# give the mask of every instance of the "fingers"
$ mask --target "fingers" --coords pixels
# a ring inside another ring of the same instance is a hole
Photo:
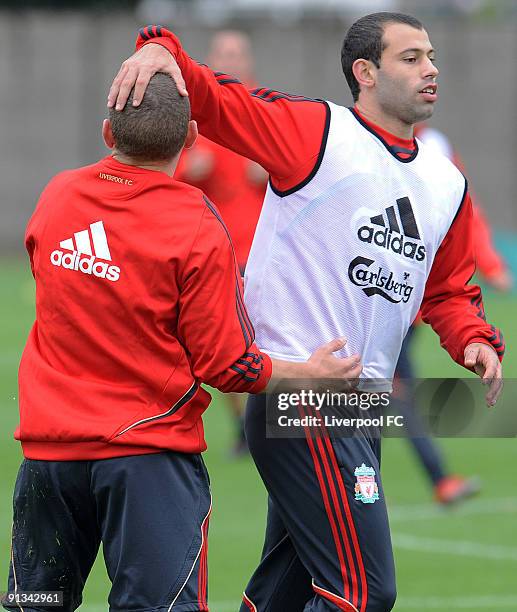
[[[333,353],[340,350],[345,346],[347,342],[345,338],[337,338],[317,348],[309,359],[311,378],[322,379],[340,379],[338,380],[358,378],[362,370],[362,366],[358,355],[341,358],[336,357]]]
[[[321,352],[327,354],[331,354],[340,350],[345,346],[347,342],[346,338],[342,337],[341,338],[337,338],[319,347],[315,352]]]
[[[115,109],[119,111],[124,108],[130,93],[138,78],[142,79],[139,74],[140,68],[134,63],[125,62],[122,66],[110,89],[108,97],[108,107],[115,107]],[[146,82],[146,86],[150,78],[149,76]]]
[[[148,84],[151,78],[155,73],[153,70],[147,67],[142,67],[138,72],[134,85],[133,106],[136,107],[140,105],[142,101]],[[133,86],[132,83],[129,89],[128,96]],[[117,104],[117,110],[118,108],[118,102]]]
[[[498,378],[494,378],[490,384],[489,391],[486,396],[486,402],[488,407],[493,407],[497,402],[501,394],[503,387],[503,382],[502,377]]]
[[[360,355],[354,355],[349,357],[339,359],[340,365],[344,371],[356,371],[359,367],[359,371],[363,370],[362,369],[362,365],[360,361]]]
[[[108,102],[107,104],[109,108],[113,107],[117,99],[118,93],[122,82],[125,77],[128,68],[126,62],[124,62],[118,72],[111,86],[108,96]]]
[[[483,378],[485,371],[485,366],[478,363],[473,368],[475,373],[481,378]]]
[[[142,65],[132,63],[123,67],[119,72],[111,87],[108,98],[108,106],[111,107],[115,106],[116,110],[122,110],[125,106],[131,91],[134,87],[133,101],[132,103],[134,107],[138,107],[141,103],[150,80],[154,74],[159,71],[160,66]],[[188,96],[185,83],[180,70],[174,62],[174,65],[166,71],[175,81],[179,93],[183,96]]]
[[[333,340],[323,345],[316,349],[315,354],[319,353],[322,356],[327,355],[331,355],[336,352],[344,348],[347,343],[347,339],[343,337],[333,339]],[[341,362],[348,367],[350,363],[351,364],[356,365],[360,360],[360,356],[356,354],[352,355],[352,356],[340,359]]]
[[[362,372],[363,367],[358,355],[353,355],[355,356],[339,359],[334,357],[328,358],[333,360],[335,364],[335,371],[332,377],[335,381],[339,381],[341,386],[345,382],[345,386],[354,387],[358,384],[358,380]]]
[[[175,82],[181,96],[188,96],[186,86],[180,69],[176,61],[170,53],[159,44],[148,44],[123,63],[110,89],[108,96],[108,108],[115,107],[118,111],[123,109],[134,86],[133,106],[139,106],[143,99],[148,83],[152,76],[158,72],[163,72],[170,75]]]
[[[503,379],[502,368],[500,363],[498,363],[493,377],[491,379],[487,379],[487,383],[489,380],[489,389],[486,395],[486,400],[487,406],[492,407],[496,404],[501,394],[503,387]]]
[[[480,347],[475,345],[471,345],[465,349],[464,358],[465,368],[474,368],[477,362],[480,349]]]
[[[182,75],[181,71],[175,62],[174,65],[168,72],[175,82],[179,93],[184,97],[188,97],[188,93],[185,82]]]
[[[483,360],[485,361],[484,366],[484,371],[482,375],[483,384],[489,384],[491,380],[495,377],[498,369],[500,365],[498,358],[494,356],[490,355]]]
[[[344,374],[345,377],[351,379],[355,379],[359,378],[362,372],[363,367],[361,363],[359,361],[358,363],[349,370],[348,370],[346,374]]]
[[[502,367],[495,351],[491,346],[483,344],[474,344],[467,347],[465,351],[465,366],[475,370],[484,385],[490,385],[486,397],[486,404],[491,407],[495,405],[501,393],[503,385],[502,376]]]
[[[363,368],[358,356],[341,359],[329,356],[328,360],[333,362],[332,371],[332,376],[321,377],[326,381],[326,386],[342,392],[350,391],[357,387]]]

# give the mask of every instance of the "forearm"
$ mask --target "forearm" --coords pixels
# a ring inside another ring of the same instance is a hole
[[[481,293],[478,287],[471,286],[462,294],[452,295],[426,303],[422,308],[422,319],[432,327],[439,337],[442,347],[448,351],[454,361],[464,367],[464,350],[470,344],[476,342],[487,344],[493,347],[496,351],[501,361],[504,354],[504,340],[499,330],[486,322],[483,306]]]
[[[472,205],[467,193],[463,206],[443,242],[435,258],[427,284],[421,311],[423,320],[431,325],[440,338],[441,344],[458,364],[464,365],[464,352],[466,347],[474,341],[492,345],[501,360],[504,354],[504,342],[499,330],[487,323],[480,288],[468,283],[475,272],[475,261],[472,237]]]
[[[248,370],[244,372],[244,361],[240,359],[215,380],[206,382],[224,392],[245,392],[250,393],[271,392],[275,390],[280,382],[290,385],[290,381],[297,381],[312,378],[313,374],[307,361],[301,362],[293,362],[270,358],[266,355],[262,353],[263,360],[266,364],[266,370],[255,384],[249,384],[251,381],[250,375],[254,374]]]
[[[272,358],[272,373],[270,387],[276,381],[287,379],[301,379],[310,376],[310,372],[307,361],[301,362],[291,362]]]
[[[225,393],[231,392],[256,394],[266,390],[272,377],[272,361],[269,356],[259,351],[254,344],[238,359],[231,365],[222,372],[203,381],[207,384]]]

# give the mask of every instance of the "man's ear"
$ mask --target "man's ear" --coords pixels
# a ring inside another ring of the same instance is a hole
[[[102,126],[102,135],[105,143],[108,149],[113,149],[115,146],[115,142],[112,131],[111,124],[109,119],[104,119]]]
[[[373,87],[376,82],[374,66],[371,61],[363,59],[356,59],[352,66],[352,70],[355,77],[361,89],[369,89]]]
[[[190,149],[194,144],[198,136],[198,130],[196,121],[190,120],[189,122],[187,134],[184,147],[186,149]]]

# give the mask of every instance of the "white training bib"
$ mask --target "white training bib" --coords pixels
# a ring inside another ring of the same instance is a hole
[[[328,134],[320,167],[309,182],[293,193],[278,195],[269,185],[246,269],[245,302],[255,328],[257,345],[272,357],[296,361],[306,360],[319,345],[342,335],[349,340],[341,356],[359,353],[364,365],[362,378],[379,380],[378,388],[389,389],[403,340],[420,307],[434,258],[464,199],[467,181],[449,160],[421,143],[410,159],[402,160],[349,109],[329,103],[331,116]]]

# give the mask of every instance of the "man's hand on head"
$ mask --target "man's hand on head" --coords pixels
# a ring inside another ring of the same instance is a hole
[[[486,396],[486,402],[489,407],[494,406],[501,393],[503,386],[503,382],[502,367],[496,352],[491,346],[483,343],[471,343],[465,348],[464,355],[465,368],[473,369],[482,380],[484,385],[489,385],[489,389]]]
[[[179,67],[171,53],[160,44],[151,43],[144,46],[123,62],[111,86],[108,97],[108,107],[115,107],[117,111],[123,109],[134,86],[133,106],[139,106],[142,101],[148,84],[152,76],[158,72],[169,74],[175,82],[181,96],[188,96],[185,83]]]

